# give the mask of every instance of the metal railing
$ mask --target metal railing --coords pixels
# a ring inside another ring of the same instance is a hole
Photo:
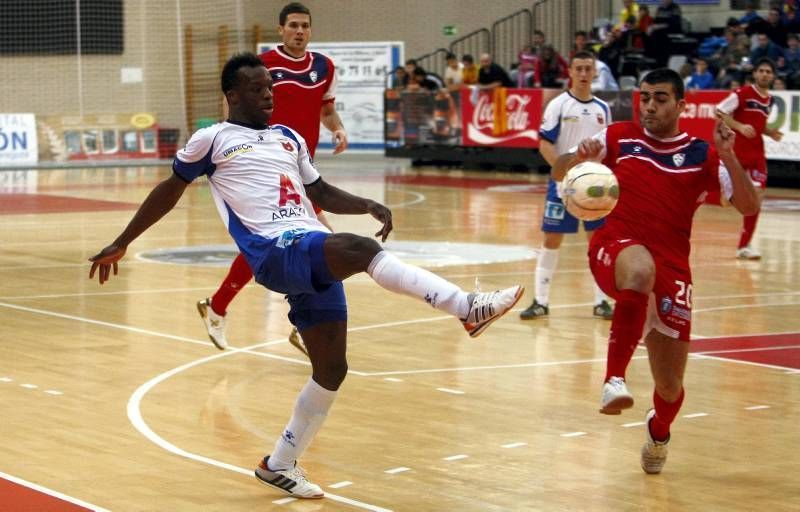
[[[416,58],[417,65],[427,71],[431,72],[431,71],[443,77],[446,65],[446,56],[450,51],[444,48],[439,48],[434,51]]]
[[[518,54],[522,46],[530,44],[533,27],[533,18],[532,11],[526,9],[522,9],[512,14],[500,19],[493,23],[491,31],[492,35],[493,51],[494,61],[506,69],[510,69],[510,66],[517,61]]]
[[[465,54],[471,54],[478,63],[480,54],[487,53],[491,55],[493,52],[490,30],[483,28],[474,31],[453,41],[449,47],[451,52],[455,53],[460,58]]]

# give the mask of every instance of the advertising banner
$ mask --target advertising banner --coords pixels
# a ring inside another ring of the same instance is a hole
[[[403,42],[351,42],[349,43],[310,43],[307,49],[327,55],[333,62],[337,71],[336,109],[348,134],[349,145],[351,149],[384,149],[384,94],[387,76],[396,67],[403,64]],[[332,149],[331,134],[323,127],[320,131],[319,149]],[[258,43],[258,52],[263,53],[275,47],[278,43]]]
[[[538,132],[541,122],[543,107],[543,95],[541,89],[510,89],[499,88],[492,90],[462,89],[461,93],[463,146],[489,146],[531,148],[537,148],[539,144]]]
[[[29,113],[0,113],[0,166],[15,166],[36,164],[38,160],[38,143],[35,114]]]

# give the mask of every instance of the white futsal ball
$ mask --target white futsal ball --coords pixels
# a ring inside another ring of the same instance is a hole
[[[591,161],[585,161],[574,166],[566,174],[563,181],[562,200],[568,212],[580,220],[591,221],[600,219],[609,214],[616,204],[619,196],[619,184],[612,170],[600,163]]]

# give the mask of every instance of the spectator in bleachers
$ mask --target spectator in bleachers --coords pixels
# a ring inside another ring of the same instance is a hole
[[[409,77],[404,67],[398,66],[393,70],[392,85],[392,89],[403,89],[407,87],[408,83]]]
[[[781,11],[777,8],[770,8],[764,31],[772,42],[781,47],[787,47],[787,42],[788,30],[781,18]]]
[[[745,12],[743,16],[738,20],[745,30],[752,24],[759,24],[764,21],[762,17],[757,13],[756,8],[756,2],[753,0],[746,0],[745,5]]]
[[[649,27],[649,31],[647,43],[646,54],[656,60],[656,67],[664,67],[668,60],[670,53],[670,34],[677,34],[682,32],[682,15],[681,8],[671,0],[661,0],[661,3],[657,9],[654,18],[654,23]]]
[[[620,87],[608,65],[599,59],[595,59],[595,66],[596,72],[591,85],[592,92],[601,91],[618,91]]]
[[[621,32],[616,29],[608,31],[605,40],[598,53],[598,58],[608,65],[615,77],[617,77],[619,68],[620,60],[622,56],[624,48],[624,43],[621,37]]]
[[[500,66],[492,61],[492,57],[487,53],[480,55],[480,67],[478,77],[478,85],[480,89],[493,89],[499,87],[513,87],[514,85],[506,71]]]
[[[773,82],[773,87],[772,85],[773,90],[786,90],[787,88],[787,84],[784,78],[780,76],[776,76]]]
[[[446,54],[446,67],[444,73],[444,84],[448,91],[456,91],[460,89],[463,81],[463,75],[462,71],[463,65],[458,60],[454,53],[451,52]]]
[[[731,80],[727,89],[731,90],[735,90],[739,89],[742,85],[742,84],[741,80],[737,79],[732,79],[734,80]]]
[[[786,76],[787,85],[796,90],[800,85],[800,39],[798,35],[794,34],[790,34],[787,39],[787,48],[783,49],[783,69],[779,69],[780,73]]]
[[[709,66],[707,60],[703,58],[696,58],[695,63],[694,71],[690,76],[686,85],[686,89],[692,89],[707,90],[716,88],[716,81],[713,74],[709,70]]]
[[[786,28],[789,33],[800,33],[800,10],[793,6],[787,4],[785,24]]]
[[[777,45],[771,41],[765,33],[760,33],[756,35],[757,46],[751,51],[750,58],[750,62],[756,62],[762,58],[767,57],[773,61],[776,61],[783,56],[783,50]]]
[[[569,77],[568,63],[556,51],[552,45],[546,44],[540,50],[539,57],[536,61],[534,76],[534,87],[551,88],[563,88]]]
[[[619,16],[619,20],[615,27],[616,28],[622,29],[632,15],[635,21],[639,19],[640,12],[640,8],[636,1],[632,0],[622,0],[623,7],[620,12]]]
[[[408,84],[408,90],[427,90],[432,92],[436,92],[443,87],[441,80],[435,74],[426,72],[423,68],[417,66],[413,71]]]
[[[574,39],[572,49],[569,55],[569,59],[571,60],[575,53],[583,51],[591,51],[588,45],[588,35],[586,31],[577,31],[574,35]]]
[[[650,26],[654,23],[654,20],[650,13],[649,7],[646,5],[642,5],[639,9],[639,15],[637,28],[641,34],[646,35],[649,31]]]
[[[469,54],[462,55],[462,85],[474,85],[478,83],[479,67],[475,64],[473,56]]]
[[[537,57],[540,55],[541,48],[546,44],[546,37],[544,32],[540,30],[534,30],[532,38],[532,44],[531,44],[533,52]]]
[[[727,56],[719,62],[720,70],[717,76],[717,81],[719,89],[729,89],[732,82],[735,81],[741,85],[741,77],[742,73],[741,69],[741,59],[735,61],[733,56]],[[744,57],[745,62],[749,62],[749,56]]]
[[[716,63],[717,67],[722,68],[728,62],[729,58],[738,65],[743,57],[749,57],[750,52],[749,45],[749,39],[743,34],[737,36],[736,31],[730,26],[725,29],[724,34],[725,42],[722,48],[721,48],[711,56],[711,60]]]
[[[518,62],[517,67],[509,72],[509,76],[518,88],[532,87],[533,78],[537,57],[530,45],[527,45],[522,49],[518,55]]]

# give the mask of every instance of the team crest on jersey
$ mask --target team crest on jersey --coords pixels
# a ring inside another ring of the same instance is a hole
[[[679,167],[682,166],[685,160],[685,154],[681,153],[676,153],[678,154],[674,154],[672,158],[675,165]]]
[[[280,142],[283,147],[286,151],[292,152],[294,151],[294,147],[292,143],[287,139],[282,139],[284,140],[280,140]]]
[[[672,309],[672,301],[669,297],[665,296],[666,297],[663,297],[660,303],[660,310],[662,314],[666,314],[670,312]]]
[[[252,152],[254,150],[252,145],[248,144],[239,144],[226,149],[222,153],[224,159],[229,159],[241,154],[248,152]]]
[[[316,82],[318,78],[318,76],[317,72],[312,70],[309,74],[309,77],[312,82]]]
[[[603,115],[598,113],[596,116],[596,117],[598,124],[605,124],[605,119]]]
[[[275,74],[275,78],[278,79],[282,79],[283,77],[283,73],[281,72],[276,72]]]

